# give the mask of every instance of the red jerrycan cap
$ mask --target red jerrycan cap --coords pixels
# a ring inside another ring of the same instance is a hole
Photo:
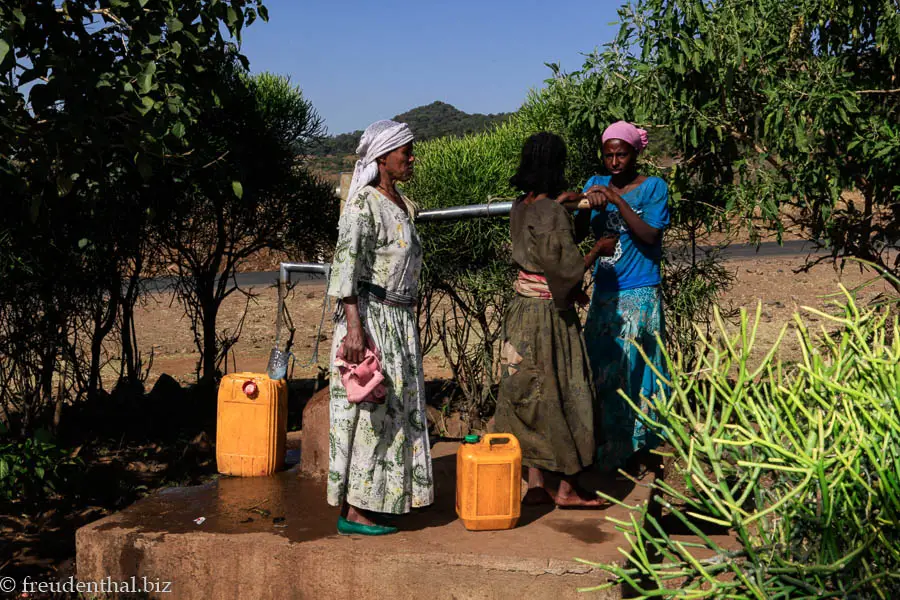
[[[258,391],[258,387],[254,380],[248,380],[243,383],[242,388],[243,391],[248,397],[252,397],[256,395]]]

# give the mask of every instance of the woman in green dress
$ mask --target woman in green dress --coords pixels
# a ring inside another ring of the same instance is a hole
[[[360,156],[340,222],[328,293],[339,299],[335,313],[330,380],[330,460],[327,496],[329,504],[342,507],[337,530],[343,534],[381,535],[396,532],[396,528],[379,523],[385,514],[402,514],[432,503],[434,495],[429,441],[426,424],[422,355],[414,306],[422,262],[422,248],[413,222],[415,206],[395,188],[395,183],[411,177],[413,161],[413,137],[406,125],[390,121],[378,121],[365,130],[358,149]],[[360,363],[370,342],[379,353],[386,394],[383,403],[365,402],[351,404],[338,367],[338,358],[349,363]]]
[[[515,434],[522,448],[523,463],[528,469],[528,491],[524,499],[526,503],[554,502],[561,507],[599,507],[599,499],[579,489],[576,482],[577,474],[592,464],[595,453],[594,421],[594,391],[579,318],[574,306],[583,294],[584,273],[599,256],[611,254],[616,239],[605,238],[598,241],[586,256],[582,256],[575,242],[572,218],[563,204],[581,199],[582,193],[564,192],[566,149],[563,139],[545,132],[531,136],[524,145],[518,170],[510,183],[524,193],[515,201],[510,217],[512,257],[519,271],[515,285],[516,295],[506,312],[503,330],[502,369],[496,417],[497,431]],[[558,490],[551,490],[544,476],[549,471],[562,477]],[[592,208],[602,208],[603,198],[593,194]]]

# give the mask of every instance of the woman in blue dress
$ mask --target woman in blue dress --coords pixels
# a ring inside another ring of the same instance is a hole
[[[580,212],[576,222],[582,236],[591,231],[597,239],[618,234],[618,242],[613,256],[600,258],[594,268],[594,287],[584,333],[601,415],[599,419],[597,464],[611,470],[629,466],[629,460],[641,449],[652,449],[660,441],[641,421],[619,393],[620,388],[646,415],[652,412],[647,400],[659,394],[662,383],[634,345],[639,345],[659,372],[666,373],[659,340],[665,337],[660,288],[660,268],[663,232],[669,223],[667,184],[660,178],[641,175],[637,168],[637,156],[647,144],[647,132],[621,120],[608,127],[602,137],[602,158],[609,175],[591,177],[583,188],[588,197],[599,195],[607,201],[603,208]]]

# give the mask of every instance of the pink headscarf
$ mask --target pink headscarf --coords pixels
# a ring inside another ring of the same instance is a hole
[[[625,121],[618,121],[606,128],[602,135],[602,142],[604,143],[610,139],[618,139],[622,140],[630,145],[639,153],[647,146],[649,141],[647,131]]]

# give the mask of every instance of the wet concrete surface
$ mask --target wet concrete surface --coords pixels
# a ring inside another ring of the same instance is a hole
[[[615,505],[598,510],[560,510],[551,505],[522,507],[522,515],[515,529],[499,531],[467,531],[455,514],[455,454],[458,444],[440,442],[433,447],[435,504],[391,519],[400,532],[383,537],[341,536],[336,533],[337,509],[326,504],[325,482],[298,476],[297,467],[270,477],[246,478],[223,477],[202,486],[162,490],[118,513],[82,528],[76,536],[78,577],[91,580],[111,575],[126,579],[133,575],[165,576],[178,583],[178,597],[203,598],[236,597],[233,590],[241,588],[240,597],[276,598],[285,597],[374,597],[419,598],[426,581],[437,585],[435,598],[474,598],[575,597],[576,588],[598,585],[607,579],[603,571],[576,561],[576,557],[596,562],[621,562],[618,548],[629,544],[606,517],[628,520],[628,510]],[[581,479],[586,488],[598,486],[612,496],[635,506],[649,500],[649,475],[639,484],[589,473]],[[335,577],[335,564],[342,564],[342,577]],[[621,597],[615,589],[601,598]]]
[[[589,544],[597,544],[608,541],[614,537],[612,533],[604,529],[603,522],[595,518],[582,518],[577,520],[557,521],[550,524],[550,527],[556,531],[567,534],[580,541]]]
[[[161,490],[95,526],[98,532],[126,529],[139,533],[166,534],[212,533],[229,535],[252,534],[272,534],[295,544],[339,536],[335,533],[339,510],[326,504],[326,482],[300,476],[296,466],[289,470],[267,477],[244,478],[223,476],[204,485]],[[499,552],[509,543],[521,544],[515,552],[531,556],[541,556],[541,546],[530,541],[548,544],[565,553],[565,540],[590,545],[607,543],[617,538],[605,516],[624,517],[624,508],[607,506],[600,510],[560,510],[551,505],[522,507],[522,514],[515,529],[507,531],[467,532],[455,514],[455,444],[442,443],[435,446],[433,462],[436,501],[431,506],[412,510],[409,514],[391,517],[390,522],[401,531],[396,535],[367,541],[380,545],[385,540],[421,541],[431,548],[444,547],[448,550],[475,551],[493,548]],[[649,489],[636,489],[632,481],[588,471],[580,479],[586,489],[598,489],[615,498],[631,501],[649,497]],[[199,525],[194,520],[202,517],[204,521]]]
[[[272,533],[282,536],[293,542],[305,542],[336,535],[335,527],[339,511],[325,502],[325,482],[299,478],[293,469],[269,477],[251,478],[221,477],[215,481],[199,486],[165,489],[141,501],[130,510],[120,513],[120,520],[98,526],[99,531],[115,528],[132,528],[139,532],[182,534],[208,531],[225,534]],[[202,517],[204,521],[199,525],[194,520]]]

